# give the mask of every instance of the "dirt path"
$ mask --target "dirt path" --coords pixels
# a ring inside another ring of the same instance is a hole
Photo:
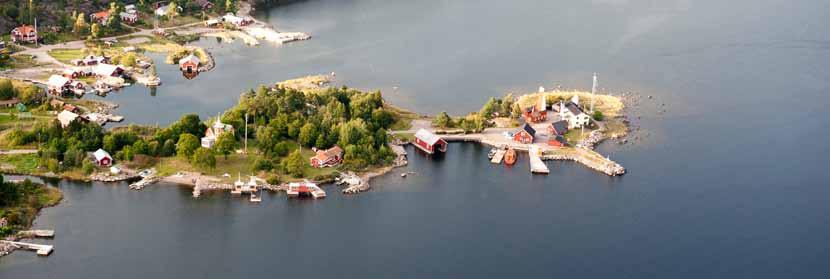
[[[34,154],[38,152],[38,150],[36,149],[19,149],[17,150],[0,150],[0,155],[11,155],[30,154]]]

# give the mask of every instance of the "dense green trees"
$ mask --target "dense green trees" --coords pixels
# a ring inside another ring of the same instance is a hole
[[[15,91],[13,86],[11,80],[5,79],[1,79],[0,82],[0,100],[8,100],[14,97],[15,95]]]
[[[196,149],[190,161],[195,166],[203,170],[210,170],[215,168],[216,164],[216,159],[212,150],[202,147],[198,147],[200,148]]]
[[[226,160],[228,155],[235,151],[237,146],[237,142],[235,137],[233,133],[222,133],[218,138],[214,146],[215,150],[219,153],[223,155]]]
[[[200,146],[199,139],[195,136],[189,133],[185,133],[180,135],[179,139],[176,145],[176,152],[178,156],[185,158],[191,158],[195,152]]]
[[[257,162],[258,166],[280,166],[286,171],[288,157],[302,156],[294,153],[288,155],[289,151],[298,144],[307,148],[315,147],[323,150],[339,144],[344,150],[353,150],[345,153],[344,166],[351,169],[357,169],[387,162],[393,157],[386,147],[386,131],[395,119],[395,114],[384,108],[383,101],[380,92],[362,92],[346,88],[331,88],[312,93],[279,87],[274,88],[260,87],[242,95],[239,105],[226,112],[223,122],[244,124],[244,114],[248,114],[250,119],[249,128],[253,131],[257,146],[267,162]],[[308,165],[308,158],[302,158],[302,166]],[[295,169],[293,174],[299,174]]]

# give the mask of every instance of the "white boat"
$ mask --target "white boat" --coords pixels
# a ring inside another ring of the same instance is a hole
[[[259,191],[255,191],[251,192],[251,195],[249,201],[254,203],[258,203],[262,201],[261,194],[261,190],[257,190]]]

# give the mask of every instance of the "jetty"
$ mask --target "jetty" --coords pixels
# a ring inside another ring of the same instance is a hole
[[[55,234],[54,230],[24,230],[26,231],[21,231],[17,233],[17,236],[23,238],[31,238],[35,237],[42,238],[52,238],[56,235]]]
[[[326,193],[320,187],[313,183],[305,181],[307,182],[297,182],[289,183],[286,193],[289,198],[294,197],[298,197],[301,195],[309,195],[315,199],[322,198],[326,198]]]
[[[529,159],[531,173],[538,174],[548,174],[549,170],[545,164],[540,157],[541,150],[534,146],[533,146],[529,152],[530,161]]]
[[[54,248],[52,245],[48,245],[31,243],[24,242],[12,241],[0,240],[0,243],[6,244],[11,246],[17,249],[24,249],[34,251],[40,256],[48,256],[53,252]]]
[[[503,159],[505,154],[506,154],[506,150],[502,149],[498,149],[495,153],[493,157],[490,162],[494,164],[499,164],[501,163]]]

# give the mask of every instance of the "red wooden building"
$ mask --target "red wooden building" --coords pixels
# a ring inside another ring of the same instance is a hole
[[[415,135],[415,146],[430,154],[433,154],[437,151],[446,152],[447,148],[447,142],[440,137],[424,129],[420,129]]]
[[[112,158],[109,153],[103,150],[103,149],[99,149],[93,153],[93,158],[95,162],[98,166],[110,166],[113,162]]]
[[[555,137],[551,137],[548,142],[549,147],[550,146],[559,147],[563,147],[567,146],[567,142],[565,138],[564,137],[560,135],[556,135]]]
[[[526,144],[528,144],[532,143],[536,133],[536,132],[537,131],[528,124],[526,123],[514,134],[513,139],[514,141]]]
[[[539,97],[536,104],[523,110],[523,116],[526,122],[531,123],[537,123],[545,121],[547,118],[547,105],[544,95]]]

